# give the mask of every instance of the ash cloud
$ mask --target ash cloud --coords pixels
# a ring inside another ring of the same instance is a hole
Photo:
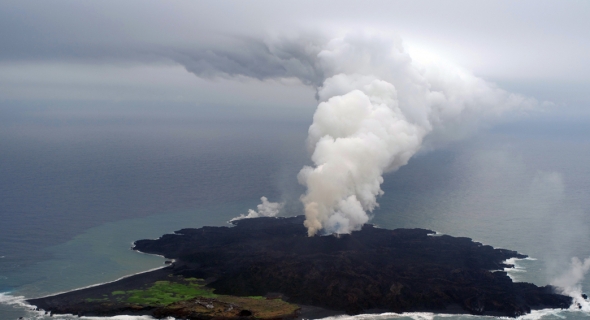
[[[319,103],[309,130],[308,143],[313,165],[304,167],[298,175],[298,181],[308,189],[301,199],[305,207],[306,225],[310,237],[318,233],[348,233],[359,228],[370,219],[371,213],[378,205],[377,199],[382,193],[383,173],[394,171],[407,163],[411,157],[423,148],[433,148],[468,134],[482,125],[506,115],[520,112],[538,106],[537,100],[508,92],[454,65],[447,63],[420,64],[406,51],[400,38],[367,33],[350,33],[340,37],[328,37],[318,34],[269,38],[265,40],[246,39],[231,48],[206,50],[176,55],[174,59],[185,66],[187,70],[201,77],[225,77],[244,76],[263,80],[271,78],[298,78],[303,84],[314,86]]]

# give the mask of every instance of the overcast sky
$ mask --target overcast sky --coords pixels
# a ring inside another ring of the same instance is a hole
[[[314,89],[292,79],[257,80],[246,77],[198,77],[188,71],[174,53],[212,48],[232,48],[232,44],[255,39],[268,39],[277,35],[320,30],[324,33],[333,34],[362,30],[373,30],[400,37],[414,59],[429,59],[435,56],[457,64],[509,91],[551,101],[569,114],[586,114],[590,108],[590,1],[285,1],[5,1],[0,2],[0,102],[23,101],[177,101],[199,105],[217,105],[293,109],[301,108],[309,113],[315,109]]]

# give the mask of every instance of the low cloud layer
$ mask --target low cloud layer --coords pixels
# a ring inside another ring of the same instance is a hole
[[[120,72],[137,64],[166,65],[178,60],[200,74],[214,74],[223,69],[229,74],[271,78],[294,73],[317,86],[326,78],[307,58],[311,55],[281,45],[282,34],[300,29],[329,31],[356,30],[367,28],[374,30],[398,30],[413,49],[418,48],[437,52],[488,79],[492,79],[519,92],[569,105],[574,116],[584,111],[590,100],[587,90],[590,66],[588,62],[590,21],[585,14],[590,7],[589,3],[578,1],[562,2],[525,0],[525,4],[508,1],[458,2],[436,2],[421,0],[404,3],[376,0],[362,6],[350,1],[328,1],[303,3],[295,1],[245,3],[240,1],[178,1],[173,4],[163,1],[127,1],[123,4],[117,1],[76,2],[65,0],[48,1],[33,0],[29,1],[1,1],[0,6],[0,40],[3,45],[0,55],[0,75],[5,67],[27,64],[34,68],[38,64],[75,64],[118,67]],[[4,84],[24,87],[19,97],[28,98],[30,93],[39,95],[36,81],[24,83],[10,78]],[[294,46],[318,51],[312,46],[328,41],[316,41],[312,35],[300,41],[291,41],[299,36],[290,36],[290,43],[308,42],[311,46]],[[60,84],[63,72],[51,73],[52,84]],[[111,81],[106,80],[94,89],[106,93]],[[259,36],[268,32],[280,34],[269,41]],[[46,70],[40,70],[32,75],[47,76]],[[94,99],[94,94],[80,97]]]

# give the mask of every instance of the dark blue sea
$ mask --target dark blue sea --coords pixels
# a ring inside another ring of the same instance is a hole
[[[287,203],[282,216],[303,214],[298,198],[305,190],[297,184],[296,174],[309,160],[305,142],[312,115],[262,117],[242,113],[238,116],[216,117],[213,111],[184,105],[122,106],[71,103],[50,105],[4,101],[0,105],[0,319],[50,319],[26,307],[23,300],[105,282],[162,266],[163,258],[130,251],[133,240],[156,237],[181,228],[220,225],[256,206],[262,196]],[[509,272],[513,279],[543,285],[550,283],[570,268],[572,257],[590,258],[590,121],[533,117],[521,121],[484,128],[472,136],[433,150],[421,152],[397,172],[386,174],[382,188],[385,192],[371,222],[385,228],[420,227],[455,236],[465,236],[495,247],[517,250],[531,258],[515,261],[516,268]],[[488,319],[484,317],[417,313],[401,315],[355,315],[355,319]],[[580,311],[541,310],[523,319],[590,319],[590,314]],[[590,292],[590,280],[584,279],[580,286]],[[75,317],[55,316],[64,319]]]

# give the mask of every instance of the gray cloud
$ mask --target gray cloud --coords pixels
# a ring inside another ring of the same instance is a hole
[[[590,104],[590,99],[584,89],[588,84],[590,41],[589,3],[578,1],[561,2],[549,1],[411,1],[370,1],[362,5],[352,1],[281,1],[260,1],[253,3],[234,1],[112,1],[83,2],[66,0],[46,1],[8,1],[0,2],[0,64],[39,62],[64,62],[123,65],[128,64],[159,64],[180,63],[190,71],[203,77],[245,75],[258,79],[266,79],[299,72],[296,76],[307,84],[318,85],[318,68],[302,58],[306,54],[283,48],[270,47],[262,40],[266,34],[287,34],[293,30],[324,30],[332,34],[363,28],[398,32],[409,47],[417,47],[434,52],[467,68],[477,75],[500,84],[505,88],[571,104]]]
[[[305,37],[287,41],[280,40],[269,43],[261,39],[251,38],[240,38],[230,47],[217,47],[202,49],[173,49],[163,53],[167,57],[183,65],[190,72],[200,77],[233,76],[244,76],[262,80],[273,78],[283,78],[294,77],[300,79],[305,85],[320,86],[324,77],[321,69],[317,66],[314,58],[319,52],[319,38],[313,37]]]
[[[355,1],[298,1],[288,2],[259,1],[255,3],[232,1],[167,2],[163,1],[106,1],[83,2],[58,0],[54,1],[3,1],[0,5],[0,38],[4,46],[0,56],[4,59],[18,59],[24,56],[39,58],[45,56],[105,56],[118,54],[127,57],[146,48],[192,46],[231,41],[227,36],[258,36],[266,32],[285,31],[299,28],[340,30],[367,27],[383,30],[397,30],[406,41],[423,44],[443,54],[480,74],[486,73],[495,74],[526,69],[542,74],[543,70],[566,69],[575,73],[580,68],[588,70],[588,64],[583,58],[589,50],[590,24],[586,16],[590,6],[587,2],[522,1],[517,3],[510,1],[481,1],[476,3],[469,1],[414,1],[410,2],[388,1],[371,1],[361,6]],[[511,68],[496,68],[499,64]]]

